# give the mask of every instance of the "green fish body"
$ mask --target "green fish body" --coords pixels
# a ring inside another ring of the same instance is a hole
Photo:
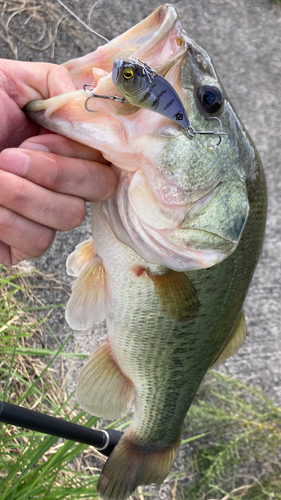
[[[106,318],[107,339],[93,352],[80,374],[77,387],[77,397],[82,407],[90,413],[107,418],[116,418],[127,413],[133,398],[135,407],[132,423],[113,451],[103,469],[98,485],[98,492],[104,500],[126,500],[138,485],[162,482],[170,471],[180,443],[183,421],[206,371],[238,350],[245,338],[246,332],[242,307],[261,249],[266,217],[266,188],[262,166],[256,150],[229,101],[206,52],[186,36],[171,5],[164,5],[146,19],[114,41],[114,46],[108,44],[83,58],[65,63],[78,89],[86,83],[93,85],[95,94],[116,95],[111,73],[114,60],[120,59],[122,46],[157,70],[177,92],[192,126],[197,130],[211,129],[209,118],[218,115],[225,133],[219,147],[214,147],[212,136],[188,137],[183,128],[162,115],[129,104],[93,98],[85,105],[90,93],[80,90],[44,101],[36,101],[28,104],[27,111],[32,118],[50,129],[100,150],[111,163],[118,177],[118,186],[115,195],[107,201],[92,204],[93,238],[79,245],[67,260],[68,273],[77,277],[66,310],[66,318],[73,329],[85,329]],[[211,94],[222,96],[213,108]]]

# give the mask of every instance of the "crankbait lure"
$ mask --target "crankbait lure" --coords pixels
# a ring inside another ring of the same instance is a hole
[[[177,93],[168,81],[147,65],[143,63],[138,63],[128,60],[117,59],[113,64],[112,79],[116,87],[129,103],[138,107],[148,109],[165,116],[178,124],[179,120],[181,126],[186,129],[190,128],[190,123],[182,103]]]

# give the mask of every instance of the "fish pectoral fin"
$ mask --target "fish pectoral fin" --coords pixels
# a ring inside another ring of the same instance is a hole
[[[130,407],[133,394],[133,387],[132,383],[121,371],[112,354],[109,342],[106,340],[96,349],[92,353],[79,375],[76,394],[80,405],[83,409],[91,414],[109,419],[113,419],[118,418],[126,414]]]
[[[153,444],[143,447],[133,440],[133,430],[129,427],[116,446],[107,461],[103,469],[97,486],[97,490],[104,500],[124,500],[128,498],[138,486],[152,483],[161,484],[169,473],[171,469],[176,456],[180,440],[168,446],[158,449],[153,446]]]
[[[184,321],[195,316],[198,312],[199,304],[195,291],[190,281],[184,273],[171,270],[167,270],[164,274],[154,274],[151,272],[147,271],[147,273],[154,283],[155,289],[159,299],[160,305],[167,315],[179,321]]]
[[[74,251],[68,257],[66,262],[66,266],[68,275],[74,276],[78,277],[81,273],[94,257],[94,252],[93,239],[91,238],[84,241],[77,245]]]
[[[234,355],[242,346],[246,338],[246,328],[245,317],[243,311],[242,311],[239,318],[237,326],[230,340],[227,344],[224,349],[216,360],[210,368],[214,368],[225,361],[230,357]]]
[[[98,255],[95,255],[78,277],[72,288],[72,293],[66,307],[65,317],[70,327],[76,330],[82,330],[91,327],[94,323],[99,322],[105,319],[107,311],[110,307],[110,300],[107,292],[106,273],[102,262]]]

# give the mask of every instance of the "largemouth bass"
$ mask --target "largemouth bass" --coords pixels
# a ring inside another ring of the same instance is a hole
[[[31,102],[26,109],[30,117],[47,128],[101,151],[119,177],[116,194],[106,201],[92,204],[93,238],[81,243],[69,257],[67,263],[68,272],[77,277],[66,310],[66,319],[73,329],[85,329],[106,318],[107,338],[92,354],[80,373],[77,388],[77,397],[82,407],[90,413],[110,419],[122,416],[127,412],[134,396],[135,408],[132,423],[113,451],[103,469],[98,484],[98,491],[104,500],[125,500],[138,485],[162,482],[170,471],[180,443],[183,421],[206,371],[238,350],[245,338],[246,330],[242,307],[260,252],[266,217],[266,187],[261,161],[251,140],[236,114],[217,76],[208,54],[186,35],[179,22],[174,7],[167,4],[160,7],[146,19],[110,43],[98,48],[95,52],[65,64],[79,90],[44,101]],[[181,126],[161,114],[127,103],[90,97],[89,92],[82,87],[88,83],[96,94],[122,97],[111,79],[114,61],[129,58],[145,62],[171,85],[179,97],[189,121],[195,130],[212,130],[212,117],[219,117],[225,135],[218,147],[213,147],[213,137],[202,135],[190,137]],[[217,96],[215,108],[213,96]]]

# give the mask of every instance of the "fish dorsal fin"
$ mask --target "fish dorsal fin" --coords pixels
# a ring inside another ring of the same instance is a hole
[[[71,327],[76,330],[81,330],[89,328],[95,323],[104,320],[109,306],[109,299],[107,291],[106,272],[99,256],[95,255],[89,263],[83,270],[75,282],[72,288],[72,294],[67,304],[65,314],[66,320]]]
[[[121,417],[129,410],[132,399],[132,383],[121,371],[112,355],[110,345],[106,339],[97,349],[95,349],[84,366],[79,376],[77,387],[77,397],[80,404],[83,409],[91,414],[109,419],[113,419]]]
[[[230,357],[237,353],[242,346],[246,338],[246,330],[245,317],[243,311],[240,315],[238,323],[236,328],[230,340],[227,344],[222,352],[214,363],[211,367],[212,369],[225,361]]]
[[[90,238],[77,245],[74,251],[68,257],[66,262],[66,266],[68,275],[75,276],[77,277],[83,270],[87,266],[94,256],[94,251],[93,240],[94,239]]]
[[[179,321],[183,321],[195,316],[198,310],[199,304],[193,287],[190,281],[184,273],[171,270],[167,270],[164,274],[157,274],[147,271],[147,273],[154,283],[156,292],[158,296],[161,306],[167,315]]]

